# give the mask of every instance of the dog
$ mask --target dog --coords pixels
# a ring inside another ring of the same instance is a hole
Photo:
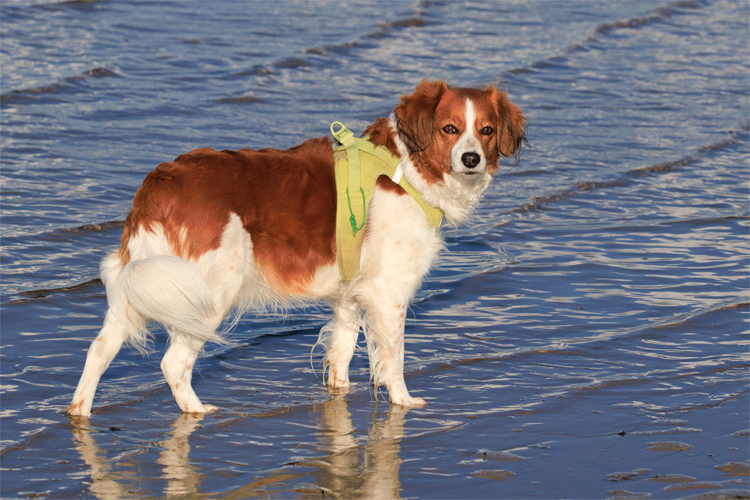
[[[250,308],[288,306],[298,301],[324,300],[331,305],[335,316],[321,331],[317,343],[325,348],[323,363],[324,382],[332,391],[350,386],[348,369],[361,328],[367,341],[371,378],[376,389],[385,385],[391,404],[419,408],[426,400],[409,395],[404,379],[404,328],[408,304],[445,243],[416,201],[392,177],[377,177],[373,195],[367,203],[358,272],[346,281],[337,265],[336,227],[337,193],[332,140],[324,137],[310,140],[284,151],[271,149],[226,151],[201,148],[164,163],[148,174],[134,197],[132,209],[126,219],[119,249],[103,259],[100,269],[109,305],[102,329],[90,346],[82,375],[67,414],[89,417],[99,379],[125,342],[144,352],[151,338],[147,328],[148,321],[163,322],[171,340],[160,366],[182,413],[206,413],[218,408],[201,402],[191,386],[192,368],[206,341],[226,342],[225,335],[216,331],[232,309],[238,317]],[[464,222],[498,170],[499,156],[515,156],[524,140],[525,119],[520,109],[492,85],[483,89],[463,88],[425,79],[410,94],[402,96],[389,118],[378,118],[363,133],[374,146],[385,148],[397,161],[405,179],[429,206],[439,209],[452,225]]]

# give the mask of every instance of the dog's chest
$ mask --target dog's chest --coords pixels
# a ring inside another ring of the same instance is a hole
[[[377,188],[370,204],[370,214],[362,248],[361,269],[365,275],[400,275],[421,278],[427,273],[435,257],[443,246],[443,241],[438,231],[433,228],[419,205],[410,196]]]

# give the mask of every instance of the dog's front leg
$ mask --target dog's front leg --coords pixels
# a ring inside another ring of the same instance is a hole
[[[421,398],[412,397],[407,390],[404,378],[404,335],[405,319],[409,300],[397,292],[403,289],[404,276],[400,276],[390,284],[388,279],[373,280],[366,306],[365,323],[365,332],[367,339],[371,374],[376,386],[385,385],[388,391],[390,403],[408,406],[422,406],[427,403]]]
[[[404,333],[405,319],[409,303],[442,246],[442,240],[429,223],[422,210],[414,200],[406,194],[376,189],[368,214],[368,229],[364,237],[361,260],[361,273],[358,280],[352,284],[353,294],[359,301],[365,313],[363,327],[367,341],[371,376],[376,386],[384,385],[388,388],[390,402],[406,406],[420,406],[425,404],[425,400],[410,396],[404,381]]]

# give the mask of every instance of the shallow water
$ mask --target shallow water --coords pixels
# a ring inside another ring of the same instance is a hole
[[[32,2],[19,0],[2,3],[2,212],[0,496],[4,498],[247,497],[300,498],[603,498],[749,495],[748,319],[750,96],[750,3],[745,1],[627,2],[351,2]],[[416,297],[407,326],[407,384],[428,406],[407,411],[387,404],[368,384],[367,352],[360,346],[352,364],[352,390],[342,395],[323,390],[318,353],[310,367],[310,350],[329,311],[313,307],[240,320],[229,347],[208,346],[193,381],[197,394],[222,410],[204,417],[180,415],[158,367],[166,336],[158,333],[150,358],[124,349],[102,379],[91,420],[63,416],[107,306],[97,262],[116,246],[134,192],[149,169],[192,148],[287,147],[327,132],[330,121],[340,120],[359,132],[425,76],[445,78],[458,85],[499,84],[529,117],[529,145],[517,165],[505,164],[468,226],[443,229],[448,248]]]

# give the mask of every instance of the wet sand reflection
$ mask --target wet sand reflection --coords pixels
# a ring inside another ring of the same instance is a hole
[[[119,474],[112,471],[112,467],[106,456],[106,452],[98,446],[92,434],[98,431],[92,431],[89,419],[84,417],[67,416],[74,427],[72,431],[74,444],[81,458],[90,468],[89,474],[91,478],[89,486],[89,492],[93,497],[104,500],[116,499],[128,496],[128,488],[123,483]]]
[[[91,478],[88,490],[93,497],[104,500],[116,499],[131,496],[138,496],[137,483],[147,478],[129,475],[128,470],[139,471],[142,465],[119,456],[112,458],[107,458],[107,452],[97,445],[94,435],[102,432],[92,429],[88,418],[68,416],[69,420],[74,427],[72,431],[74,444],[81,458],[90,468],[89,474]],[[204,476],[189,461],[190,446],[189,437],[194,430],[198,428],[205,415],[197,414],[182,414],[171,424],[172,430],[170,437],[158,444],[163,448],[156,462],[162,466],[160,479],[167,481],[163,494],[165,498],[192,496],[198,494],[200,485]],[[141,455],[137,450],[129,453],[130,456]]]
[[[168,482],[164,493],[167,498],[195,494],[198,490],[204,475],[199,473],[189,461],[190,446],[188,441],[191,434],[195,429],[200,428],[200,423],[206,414],[194,414],[182,413],[171,425],[173,431],[170,438],[160,443],[163,448],[157,461],[162,467],[162,477]]]
[[[408,409],[397,405],[391,405],[385,420],[378,421],[377,415],[373,413],[373,421],[368,431],[368,438],[366,444],[358,445],[354,436],[355,429],[344,391],[338,391],[331,399],[314,409],[320,412],[321,432],[321,449],[331,454],[318,461],[306,464],[318,467],[315,476],[317,485],[330,489],[336,494],[348,498],[400,498],[400,489],[399,470],[401,462],[399,455],[405,420]]]
[[[101,430],[94,429],[86,417],[70,417],[74,445],[84,463],[90,468],[84,473],[90,477],[89,493],[92,497],[107,500],[140,495],[140,482],[166,481],[161,494],[166,498],[196,498],[208,496],[223,498],[242,498],[266,496],[270,493],[292,492],[297,496],[319,496],[323,494],[344,498],[400,498],[400,441],[403,436],[408,409],[391,405],[384,419],[375,412],[366,439],[359,438],[344,391],[339,391],[324,403],[312,406],[312,415],[319,423],[318,441],[321,454],[319,458],[296,462],[267,473],[262,479],[256,475],[259,471],[245,471],[255,476],[256,480],[232,490],[212,493],[201,491],[202,481],[211,473],[190,461],[190,436],[197,429],[201,429],[205,415],[183,414],[172,422],[169,437],[157,443],[160,449],[156,463],[162,467],[149,474],[149,464],[144,464],[142,459],[148,456],[147,450],[132,449],[114,457],[96,443],[96,434],[102,434]],[[304,480],[313,476],[314,482]]]

